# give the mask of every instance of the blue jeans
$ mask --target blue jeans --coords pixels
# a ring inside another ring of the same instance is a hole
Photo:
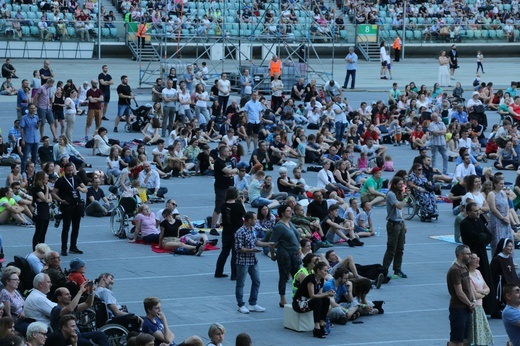
[[[341,141],[343,140],[343,136],[346,129],[346,123],[340,122],[339,121],[335,123],[336,134],[335,132],[335,134],[336,140]]]
[[[21,162],[21,172],[25,172],[25,169],[28,158],[29,152],[31,153],[31,161],[36,164],[38,157],[38,151],[39,143],[27,143],[27,141],[23,147],[23,156]]]
[[[437,153],[438,151],[441,155],[443,162],[443,166],[442,170],[443,174],[447,174],[448,166],[448,160],[447,149],[446,145],[431,145],[432,157],[432,167],[435,168],[436,166]]]
[[[260,284],[260,281],[258,265],[244,265],[236,264],[236,271],[237,274],[236,279],[236,288],[235,293],[237,301],[239,307],[246,305],[243,300],[243,290],[247,272],[251,276],[252,283],[249,300],[248,299],[249,305],[256,305],[257,301]]]

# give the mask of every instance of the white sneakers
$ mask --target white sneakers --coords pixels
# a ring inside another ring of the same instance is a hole
[[[250,304],[249,309],[249,311],[258,312],[264,312],[266,309],[265,308],[260,306],[257,304],[252,306]]]
[[[249,309],[248,309],[244,306],[246,305],[242,306],[238,308],[238,312],[239,312],[243,314],[248,314],[250,312]]]
[[[243,314],[248,314],[250,311],[255,312],[263,312],[266,310],[265,308],[260,306],[258,304],[254,305],[250,305],[248,309],[245,305],[238,308],[238,312],[242,313]]]

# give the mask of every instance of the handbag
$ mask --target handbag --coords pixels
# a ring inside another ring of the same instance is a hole
[[[485,107],[483,105],[479,104],[474,107],[474,112],[477,113],[484,113],[485,111]]]
[[[305,312],[310,311],[309,304],[310,298],[302,296],[297,301],[298,307],[301,312]]]

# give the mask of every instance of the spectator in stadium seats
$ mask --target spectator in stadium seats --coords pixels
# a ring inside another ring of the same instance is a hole
[[[51,35],[48,30],[48,25],[46,19],[44,15],[42,15],[37,25],[39,29],[40,32],[40,36],[41,40],[49,40],[51,36]]]

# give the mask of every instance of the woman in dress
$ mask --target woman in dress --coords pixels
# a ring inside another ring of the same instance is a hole
[[[419,202],[420,214],[427,220],[431,220],[431,218],[438,216],[436,200],[436,197],[431,184],[426,178],[423,174],[423,164],[417,163],[412,166],[412,171],[407,180],[407,187],[414,189],[414,193],[417,198]]]
[[[228,275],[223,273],[226,262],[230,252],[232,253],[231,262],[231,280],[236,280],[236,251],[234,245],[234,236],[236,232],[243,224],[243,217],[246,212],[243,202],[239,197],[239,191],[234,187],[229,187],[226,193],[226,201],[220,208],[222,216],[222,223],[223,227],[222,234],[222,249],[217,261],[214,277],[218,278],[227,277]]]
[[[468,268],[471,282],[475,290],[475,299],[476,297],[475,310],[472,314],[471,335],[470,339],[472,345],[493,345],[493,338],[488,321],[486,317],[486,314],[483,308],[483,298],[490,294],[490,290],[478,268],[480,263],[480,258],[473,252],[470,257],[470,261],[467,266]]]
[[[274,227],[270,242],[276,243],[276,254],[272,247],[270,248],[272,261],[277,261],[279,273],[278,289],[280,297],[279,307],[283,307],[287,302],[285,297],[286,291],[286,283],[290,276],[293,277],[300,268],[300,259],[299,255],[300,251],[300,233],[291,221],[292,215],[292,208],[288,205],[281,205],[278,209],[278,214],[280,218],[278,222]]]
[[[507,238],[513,240],[512,230],[510,224],[508,215],[509,211],[509,205],[507,196],[502,190],[504,186],[504,180],[503,176],[495,176],[493,179],[493,190],[488,193],[487,200],[490,210],[489,217],[489,222],[488,227],[494,236],[491,242],[491,251],[494,252],[500,239]]]
[[[52,201],[52,197],[48,185],[48,175],[43,171],[36,172],[36,175],[33,189],[34,215],[33,220],[35,224],[35,232],[32,240],[33,252],[37,244],[41,243],[45,243],[45,239],[50,219],[50,212],[49,205]]]
[[[496,288],[497,296],[496,294],[495,309],[496,307],[495,313],[491,315],[494,318],[501,318],[501,311],[505,305],[505,298],[502,297],[503,287],[509,283],[520,286],[520,279],[517,274],[513,260],[513,254],[514,246],[512,240],[508,238],[502,238],[498,243],[491,264],[492,281]]]
[[[324,284],[324,279],[328,272],[328,265],[324,262],[318,262],[314,268],[314,273],[309,274],[300,284],[294,296],[292,304],[294,311],[298,313],[313,311],[314,321],[314,325],[313,336],[319,338],[326,338],[326,332],[325,328],[327,315],[330,304],[330,298],[334,296],[335,292],[332,290],[323,293],[322,289]]]
[[[450,81],[449,66],[449,59],[446,55],[446,51],[441,51],[438,59],[439,63],[438,83],[441,87],[444,86],[449,86]]]

